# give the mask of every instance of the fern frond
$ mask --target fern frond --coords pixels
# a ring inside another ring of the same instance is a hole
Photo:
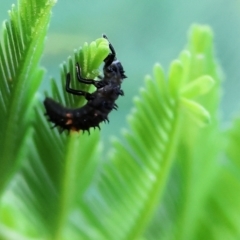
[[[240,231],[239,227],[240,221],[239,213],[240,209],[240,194],[239,196],[240,188],[240,161],[239,163],[240,155],[239,145],[240,141],[240,119],[238,116],[233,122],[232,126],[224,133],[224,137],[226,146],[226,155],[223,163],[219,167],[219,172],[217,180],[213,186],[209,200],[206,205],[206,210],[202,212],[200,224],[201,224],[199,228],[201,227],[205,229],[201,234],[202,239],[210,235],[213,237],[210,239],[219,240],[230,239],[234,240],[240,238]]]
[[[17,211],[28,229],[32,229],[35,237],[44,237],[47,239],[64,239],[65,232],[68,232],[66,239],[71,239],[71,233],[68,227],[69,216],[72,208],[76,205],[77,199],[82,196],[93,180],[97,165],[99,156],[99,133],[91,130],[91,135],[79,133],[61,134],[56,129],[52,129],[44,113],[43,104],[41,95],[36,95],[36,119],[34,122],[32,137],[27,139],[26,143],[29,149],[27,156],[27,160],[23,165],[20,172],[13,182],[11,190],[14,194],[15,198],[14,202],[8,200],[8,194],[6,194],[5,199],[14,210],[17,205],[16,213]],[[61,70],[61,77],[60,84],[54,79],[51,80],[51,88],[47,95],[64,104],[69,107],[77,106],[84,99],[80,97],[76,98],[71,98],[65,91],[66,73],[71,72],[75,80],[76,75],[75,66],[75,62],[79,62],[82,67],[84,77],[93,78],[99,75],[98,69],[100,65],[109,53],[109,48],[108,43],[105,38],[100,38],[90,44],[85,43],[84,46],[74,53],[74,56],[68,58],[67,63],[63,63]],[[31,236],[29,232],[18,230],[25,236]],[[8,218],[15,218],[10,212]],[[3,218],[4,223],[7,218]]]
[[[0,100],[0,108],[2,111],[2,116],[0,120],[0,134],[1,142],[0,147],[1,157],[0,162],[1,166],[0,171],[0,192],[1,192],[19,166],[21,161],[24,160],[25,149],[20,149],[30,131],[29,127],[33,116],[34,96],[42,79],[43,74],[43,70],[39,68],[38,64],[43,51],[43,45],[47,29],[52,8],[54,4],[54,0],[38,0],[34,1],[20,0],[17,8],[14,4],[9,12],[10,20],[4,23],[3,36],[0,46]]]
[[[182,95],[187,87],[191,96],[196,95],[196,83],[201,93],[210,91],[211,87],[206,87],[206,83],[205,78],[213,80],[210,76],[203,77],[198,81],[187,74],[194,57],[194,52],[185,50],[184,55],[186,58],[173,61],[170,70],[168,81],[165,79],[163,69],[157,64],[154,68],[154,72],[155,80],[151,76],[146,77],[146,81],[145,88],[141,90],[140,96],[134,100],[135,106],[134,111],[130,116],[128,120],[130,129],[123,132],[125,142],[115,140],[113,144],[114,148],[109,163],[104,164],[100,180],[95,189],[88,194],[88,198],[84,202],[84,208],[83,208],[85,220],[92,223],[93,231],[89,232],[75,222],[73,222],[80,235],[90,239],[94,238],[101,239],[139,239],[145,231],[161,200],[174,162],[174,158],[177,144],[180,139],[182,131],[179,130],[185,126],[183,110],[190,112],[198,119],[200,110],[196,111],[196,106],[202,105],[196,103],[195,106],[187,107],[182,104],[182,99],[187,96]],[[190,81],[195,81],[194,85],[186,87]],[[84,219],[80,211],[77,219]],[[200,111],[207,113],[207,110],[202,106]],[[161,223],[164,228],[164,223],[158,219],[158,223]],[[79,206],[82,206],[83,202],[79,201]],[[202,76],[208,73],[202,72]],[[189,60],[189,64],[184,63]]]
[[[67,63],[65,61],[61,66],[61,80],[59,81],[51,78],[51,90],[46,94],[66,106],[74,108],[83,105],[84,98],[76,96],[65,91],[66,77],[67,73],[70,73],[72,79],[71,84],[74,89],[80,89],[85,91],[89,90],[90,86],[85,84],[80,83],[76,78],[76,71],[75,64],[78,63],[81,67],[81,73],[84,78],[94,79],[100,74],[99,67],[108,54],[109,52],[109,45],[108,41],[104,38],[99,38],[89,44],[85,42],[83,46],[74,52],[74,56],[68,58]]]
[[[236,118],[235,118],[231,127],[227,132],[226,135],[228,141],[227,142],[227,154],[230,160],[232,161],[234,167],[235,165],[237,171],[240,167],[239,156],[240,158],[240,150],[239,146],[240,136],[240,118],[238,117]]]
[[[239,228],[240,220],[239,214],[240,208],[240,197],[239,193],[240,189],[240,166],[239,162],[240,156],[239,146],[240,138],[240,121],[238,116],[234,121],[230,129],[225,132],[223,136],[226,147],[226,152],[218,165],[214,170],[217,174],[213,183],[208,197],[205,202],[204,207],[201,212],[196,230],[195,239],[202,239],[221,240],[228,239],[235,240],[240,238],[240,232]]]
[[[213,38],[211,30],[207,27],[194,25],[191,30],[188,50],[191,54],[186,54],[183,52],[180,56],[185,68],[184,72],[185,88],[183,85],[181,93],[182,94],[183,120],[184,124],[181,127],[181,136],[176,157],[176,162],[170,175],[170,179],[162,203],[150,225],[150,229],[155,229],[153,234],[149,230],[147,233],[148,239],[156,239],[156,237],[164,239],[205,239],[197,237],[204,235],[205,229],[200,229],[201,214],[205,211],[206,207],[205,203],[210,197],[212,189],[216,182],[220,173],[220,167],[218,163],[218,158],[222,148],[222,140],[219,128],[219,118],[218,114],[221,77],[219,73],[219,68],[214,57],[213,50]],[[166,219],[166,224],[158,224],[162,218]],[[215,239],[206,235],[208,239]],[[195,120],[195,125],[192,120]]]

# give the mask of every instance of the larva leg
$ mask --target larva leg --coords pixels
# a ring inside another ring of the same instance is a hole
[[[86,99],[91,99],[91,94],[87,92],[81,90],[77,90],[70,88],[70,79],[71,81],[70,73],[68,73],[66,79],[66,87],[65,87],[67,92],[71,93],[71,94],[84,96]]]
[[[112,45],[109,41],[106,35],[103,34],[103,38],[107,39],[109,43],[109,47],[111,51],[111,53],[106,57],[104,61],[105,63],[104,69],[105,68],[106,68],[110,66],[115,59],[116,58],[116,54],[115,50]]]
[[[100,80],[101,81],[95,81],[97,80],[83,78],[81,75],[81,68],[79,64],[80,63],[76,63],[76,73],[78,81],[85,84],[91,84],[95,86],[97,88],[101,88],[105,86],[106,85],[108,84],[104,82]]]

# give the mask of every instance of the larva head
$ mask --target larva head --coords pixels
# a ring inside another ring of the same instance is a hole
[[[122,65],[120,61],[116,59],[108,66],[104,67],[103,72],[104,70],[104,77],[112,82],[113,81],[119,81],[121,83],[124,78],[126,78],[126,75],[123,73],[125,72]]]
[[[112,82],[121,83],[124,78],[126,78],[125,74],[123,73],[125,72],[121,63],[118,59],[117,59],[115,50],[111,43],[109,42],[110,54],[106,57],[105,61],[104,59],[105,64],[103,68],[104,76],[105,80],[108,80]],[[103,35],[103,38],[107,39],[109,41],[107,37],[106,35]]]

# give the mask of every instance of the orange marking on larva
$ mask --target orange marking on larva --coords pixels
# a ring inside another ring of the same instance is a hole
[[[73,123],[72,119],[67,119],[66,123],[64,124],[68,125],[71,125]]]
[[[66,117],[71,118],[72,118],[72,114],[71,113],[67,113],[66,116]]]

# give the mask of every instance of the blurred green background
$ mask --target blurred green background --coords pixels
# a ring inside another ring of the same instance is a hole
[[[66,60],[68,56],[72,54],[74,49],[82,46],[84,42],[91,42],[105,33],[109,38],[116,50],[119,58],[125,68],[127,77],[123,85],[125,96],[118,99],[119,110],[111,112],[110,123],[101,125],[105,148],[109,146],[109,137],[113,135],[120,135],[120,129],[126,126],[126,117],[132,107],[132,98],[143,84],[144,75],[152,73],[153,64],[157,62],[162,64],[166,72],[171,61],[176,58],[187,42],[187,33],[192,23],[208,24],[214,30],[216,55],[222,68],[224,76],[223,89],[223,96],[221,106],[221,116],[223,120],[223,126],[227,125],[231,117],[235,112],[240,110],[240,15],[240,0],[234,0],[153,0],[149,1],[117,0],[113,1],[107,0],[59,0],[54,8],[47,39],[42,64],[47,70],[43,85],[47,87],[50,76],[60,80],[59,64]],[[8,16],[7,11],[13,1],[1,1],[0,19],[4,21]]]

